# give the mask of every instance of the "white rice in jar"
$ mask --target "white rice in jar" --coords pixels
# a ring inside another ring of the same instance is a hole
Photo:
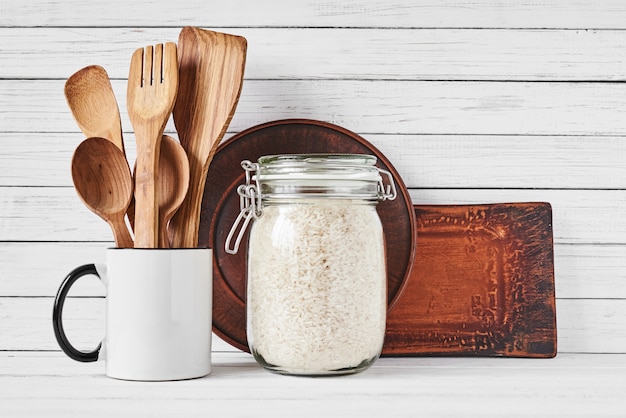
[[[262,217],[255,220],[250,232],[248,252],[247,304],[247,336],[251,351],[257,360],[267,368],[280,372],[311,375],[359,371],[367,367],[377,359],[381,352],[384,338],[387,306],[385,253],[382,226],[374,205],[349,199],[307,199],[303,201],[264,206]]]

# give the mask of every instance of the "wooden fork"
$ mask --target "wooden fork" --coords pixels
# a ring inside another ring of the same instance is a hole
[[[131,59],[127,92],[127,106],[130,119],[134,129],[137,143],[137,156],[135,186],[135,248],[158,248],[158,170],[158,166],[161,138],[167,122],[173,109],[178,89],[178,70],[176,44],[172,42],[138,49],[134,52]]]

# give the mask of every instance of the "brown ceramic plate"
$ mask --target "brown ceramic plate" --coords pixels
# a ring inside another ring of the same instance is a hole
[[[199,246],[212,248],[214,252],[214,282],[213,331],[228,343],[244,351],[249,351],[246,336],[245,280],[246,276],[246,236],[237,255],[227,254],[224,249],[225,239],[239,212],[239,198],[235,189],[246,180],[240,164],[242,160],[256,161],[263,155],[307,153],[349,153],[374,155],[378,160],[377,166],[392,173],[399,194],[395,200],[380,202],[377,209],[383,225],[387,248],[388,290],[388,301],[390,310],[395,304],[408,277],[413,260],[416,239],[415,234],[414,211],[410,197],[402,180],[395,169],[383,154],[362,137],[341,127],[320,121],[295,119],[265,123],[242,132],[220,145],[210,165],[203,198],[199,232]]]
[[[506,204],[444,206],[415,206],[418,239],[414,264],[406,286],[394,310],[388,315],[384,355],[457,355],[523,357],[555,357],[557,348],[553,252],[552,213],[549,203],[511,203]]]

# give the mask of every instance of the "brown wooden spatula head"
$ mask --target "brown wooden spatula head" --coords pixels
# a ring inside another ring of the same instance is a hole
[[[235,111],[242,88],[247,46],[247,41],[243,37],[205,30],[193,27],[184,27],[180,33],[178,43],[179,87],[177,100],[173,111],[174,121],[180,141],[188,156],[190,168],[190,187],[184,202],[169,224],[173,247],[184,248],[196,247],[198,242],[198,231],[203,193],[209,165]]]
[[[88,137],[101,137],[107,139],[113,143],[123,152],[125,151],[123,141],[119,108],[107,73],[103,67],[96,65],[91,65],[81,69],[67,79],[64,89],[65,96],[73,116],[82,132]]]

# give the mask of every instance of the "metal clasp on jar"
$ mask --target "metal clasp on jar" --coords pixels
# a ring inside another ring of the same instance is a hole
[[[245,184],[238,186],[237,191],[240,198],[240,212],[235,221],[226,239],[225,247],[225,251],[230,254],[236,254],[245,233],[252,219],[257,219],[262,216],[263,209],[260,182],[259,177],[259,164],[244,159],[241,163],[241,165],[245,172]],[[397,192],[394,180],[392,175],[389,171],[378,168],[376,168],[381,175],[378,181],[377,187],[378,191],[377,196],[379,201],[394,200],[397,196]],[[388,183],[386,186],[383,177],[387,177]],[[236,237],[233,244],[232,241],[236,234]]]
[[[225,247],[225,251],[230,254],[237,254],[241,241],[250,222],[253,218],[257,219],[262,215],[261,192],[258,176],[259,164],[244,160],[241,165],[245,172],[246,182],[237,188],[237,192],[240,198],[240,212],[235,221],[226,239]],[[231,243],[235,234],[237,234],[232,249]]]
[[[383,201],[388,200],[394,200],[397,196],[397,192],[393,178],[392,174],[389,171],[378,168],[379,173],[385,175],[388,179],[389,184],[385,187],[382,175],[380,179],[378,185],[378,196],[379,200]]]

